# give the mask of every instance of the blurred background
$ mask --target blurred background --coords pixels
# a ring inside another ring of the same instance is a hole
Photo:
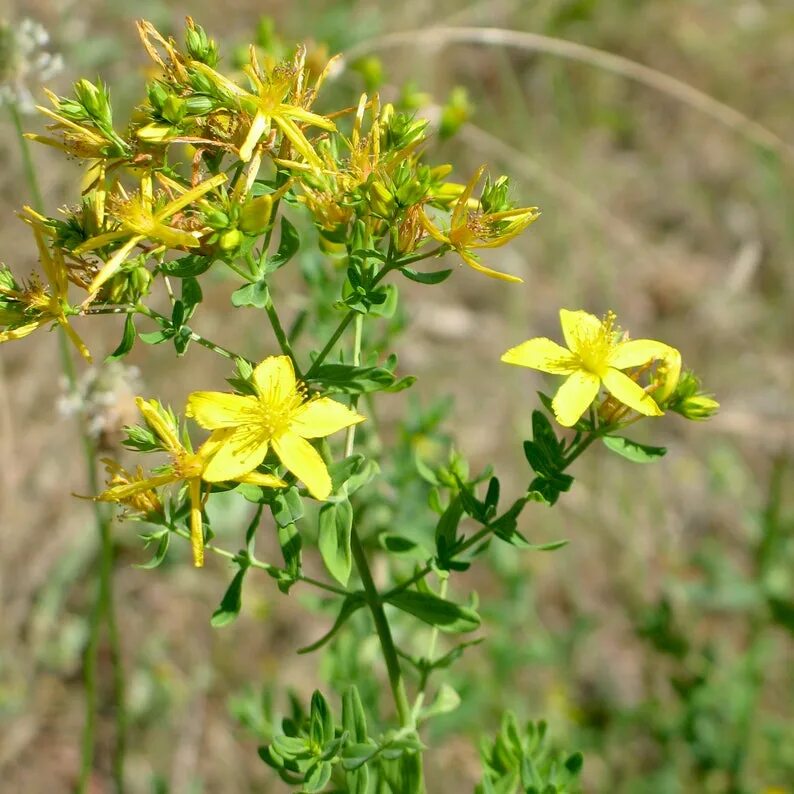
[[[479,778],[478,737],[497,728],[503,708],[513,707],[522,719],[547,719],[555,743],[585,753],[584,790],[595,792],[794,792],[794,402],[794,86],[794,5],[787,0],[439,0],[435,2],[214,2],[2,0],[0,14],[17,26],[27,17],[45,26],[64,67],[49,86],[62,95],[79,76],[108,82],[117,113],[140,99],[148,65],[133,25],[140,16],[179,38],[187,12],[221,43],[227,68],[247,43],[269,33],[264,13],[287,44],[308,41],[315,57],[349,53],[328,91],[348,103],[377,81],[384,99],[426,91],[424,114],[460,127],[428,154],[432,162],[453,162],[462,182],[482,163],[511,176],[519,205],[540,205],[544,215],[527,233],[488,262],[525,277],[521,287],[504,286],[463,268],[441,288],[407,290],[412,322],[400,342],[401,371],[419,376],[416,390],[427,406],[447,394],[453,398],[443,425],[476,470],[493,461],[508,493],[526,480],[520,440],[528,436],[539,375],[500,368],[498,355],[529,336],[558,336],[557,307],[614,310],[631,333],[676,344],[723,406],[715,420],[696,427],[674,416],[643,426],[637,440],[668,446],[668,456],[652,466],[636,467],[600,447],[576,463],[577,482],[555,510],[527,509],[522,530],[534,543],[565,537],[572,543],[557,553],[517,555],[512,547],[491,548],[486,564],[464,581],[480,591],[486,641],[467,653],[456,676],[465,704],[434,727],[430,791],[468,791]],[[98,547],[89,504],[72,497],[88,491],[72,414],[81,407],[65,393],[53,338],[41,332],[0,350],[0,788],[9,792],[67,792],[75,784],[83,715],[82,670]],[[293,652],[321,634],[328,622],[301,609],[299,592],[286,600],[267,576],[248,577],[241,619],[221,630],[208,624],[231,575],[219,558],[196,572],[182,547],[156,572],[133,567],[147,559],[134,524],[115,523],[115,590],[129,682],[129,792],[285,791],[255,753],[265,734],[268,691],[293,685],[303,696],[334,678],[333,662]],[[138,346],[124,367],[81,371],[82,403],[104,453],[117,452],[121,425],[135,420],[133,394],[154,394],[180,404],[200,373],[204,387],[222,387],[225,367],[200,347],[175,364],[169,349]],[[14,129],[5,114],[0,121],[0,258],[22,276],[35,267],[35,252],[14,211],[29,200]],[[240,311],[230,323],[229,281],[220,276],[202,311],[200,333],[260,357],[261,336]],[[34,154],[48,214],[78,198],[81,166],[39,146]],[[100,361],[119,341],[122,326],[113,317],[75,323]],[[99,713],[100,753],[92,791],[108,792],[109,714]],[[105,648],[100,651],[100,703],[110,686]],[[43,120],[34,112],[24,117],[25,128],[40,132]],[[301,307],[297,294],[283,298],[287,316]],[[483,34],[486,26],[538,35]],[[231,528],[245,519],[231,512],[222,518]],[[29,83],[33,100],[43,102],[40,84]]]

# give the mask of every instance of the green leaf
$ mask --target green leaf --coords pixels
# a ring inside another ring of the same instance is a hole
[[[427,285],[432,285],[439,284],[446,280],[452,274],[453,270],[449,269],[437,271],[425,272],[420,272],[406,266],[399,268],[401,273],[411,280],[415,282]]]
[[[352,566],[351,535],[353,516],[352,506],[346,498],[342,501],[324,504],[319,513],[319,530],[318,545],[324,562],[328,570],[334,578],[344,586],[348,582]]]
[[[265,269],[265,273],[272,273],[289,262],[299,249],[300,245],[300,240],[297,229],[294,226],[287,218],[282,216],[280,231],[280,241],[279,246],[275,254],[267,262]]]
[[[391,553],[397,555],[409,555],[413,554],[422,558],[426,557],[425,550],[418,544],[414,541],[403,536],[388,532],[378,535],[378,541],[382,548]]]
[[[331,777],[332,771],[332,766],[330,762],[320,760],[307,769],[304,785],[302,790],[306,792],[318,792],[325,788]]]
[[[195,277],[202,274],[210,268],[214,260],[213,258],[196,255],[188,255],[177,260],[164,263],[160,266],[160,271],[166,275],[181,278]]]
[[[242,604],[242,586],[247,567],[242,567],[235,575],[232,580],[223,597],[219,606],[213,614],[211,618],[211,625],[216,628],[225,626],[233,622],[237,617],[240,611]]]
[[[343,601],[342,606],[335,622],[330,630],[318,640],[311,644],[297,650],[297,654],[305,654],[317,650],[329,642],[344,624],[350,616],[365,605],[365,602],[360,594],[352,594]]]
[[[358,769],[377,754],[378,747],[370,743],[356,742],[345,747],[342,753],[342,764],[345,770],[350,771]]]
[[[358,394],[385,391],[393,392],[402,390],[410,386],[416,379],[412,377],[405,377],[398,380],[392,371],[385,367],[359,367],[343,364],[326,364],[319,367],[310,382],[320,384],[324,391],[352,394]]]
[[[330,706],[325,698],[319,690],[315,690],[311,698],[310,713],[310,737],[313,744],[317,746],[321,746],[331,741],[334,737],[334,724],[333,715]]]
[[[270,299],[268,286],[266,280],[261,280],[256,282],[242,286],[233,292],[231,298],[232,304],[237,307],[248,306],[252,306],[258,308],[266,308]]]
[[[420,711],[419,719],[426,720],[441,714],[448,713],[457,709],[461,702],[460,695],[449,685],[444,682],[440,687],[435,697],[431,703]]]
[[[342,728],[347,731],[353,742],[359,743],[367,741],[368,733],[366,717],[360,695],[356,686],[352,685],[345,690],[342,700]]]
[[[170,532],[164,531],[160,534],[154,534],[145,539],[147,546],[151,541],[159,538],[158,545],[154,555],[151,560],[143,563],[132,566],[139,569],[148,570],[153,569],[159,566],[165,559],[169,547],[170,539]]]
[[[169,330],[165,331],[165,330],[150,332],[139,333],[138,335],[143,343],[153,345],[159,344],[175,336],[173,330]]]
[[[184,279],[182,283],[182,295],[181,299],[184,306],[184,321],[188,321],[194,314],[197,306],[203,301],[203,294],[199,283],[197,279],[191,276]]]
[[[394,606],[445,632],[458,633],[473,631],[480,625],[480,617],[473,609],[459,605],[429,593],[422,593],[415,591],[405,590],[388,598],[388,602]]]
[[[122,337],[121,341],[116,349],[106,357],[106,361],[116,360],[121,358],[131,351],[133,347],[136,335],[136,330],[134,322],[134,317],[131,313],[126,315],[124,325]]]
[[[667,452],[667,448],[640,444],[623,437],[617,436],[606,436],[601,439],[607,448],[631,461],[639,463],[647,463],[652,462],[664,456]]]

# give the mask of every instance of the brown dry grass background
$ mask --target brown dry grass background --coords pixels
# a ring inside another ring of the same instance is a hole
[[[532,582],[532,607],[488,628],[494,642],[528,648],[568,644],[547,658],[529,658],[500,690],[492,657],[475,648],[470,672],[526,717],[546,716],[563,739],[594,690],[615,709],[629,708],[661,685],[633,630],[630,607],[685,588],[701,575],[691,562],[696,552],[715,543],[740,571],[746,570],[774,459],[790,457],[794,443],[794,266],[793,159],[748,141],[741,128],[718,122],[698,108],[595,66],[536,52],[464,43],[445,46],[439,38],[384,50],[388,92],[408,78],[441,99],[453,85],[466,85],[477,109],[468,127],[432,154],[465,174],[484,161],[514,177],[522,203],[542,206],[542,220],[496,260],[526,278],[520,288],[491,283],[464,269],[442,288],[409,291],[414,321],[401,342],[402,370],[417,374],[422,395],[454,394],[450,428],[475,468],[494,460],[507,488],[525,477],[519,442],[529,430],[529,404],[542,381],[524,372],[502,372],[497,357],[506,347],[531,335],[556,335],[556,308],[614,309],[635,335],[660,338],[678,346],[724,405],[719,417],[702,427],[671,418],[652,427],[643,438],[669,446],[669,457],[652,467],[635,467],[598,449],[577,464],[578,482],[556,511],[532,511],[524,530],[536,541],[564,536],[574,541],[561,553],[522,558],[520,571]],[[102,74],[120,106],[137,98],[144,62],[131,22],[139,15],[176,30],[189,12],[227,46],[247,41],[260,12],[271,14],[287,40],[329,40],[332,50],[388,33],[443,25],[490,26],[549,34],[626,56],[697,87],[793,143],[794,7],[782,0],[644,0],[396,3],[330,2],[129,3],[26,0],[4,10],[13,17],[31,16],[48,26],[67,64],[55,87],[64,94],[73,78]],[[69,791],[78,767],[82,719],[81,664],[97,549],[89,507],[69,495],[86,489],[75,429],[55,406],[62,391],[55,339],[41,332],[0,352],[0,790],[31,793]],[[229,629],[212,630],[208,620],[230,576],[219,559],[196,572],[186,560],[153,573],[131,567],[144,558],[133,526],[115,525],[118,550],[115,585],[130,685],[129,792],[151,792],[157,776],[174,792],[282,791],[255,755],[256,742],[229,716],[228,699],[249,685],[292,683],[306,693],[323,681],[312,657],[294,657],[294,649],[317,636],[319,624],[263,576],[248,584],[243,616]],[[165,348],[138,348],[131,358],[142,369],[143,391],[180,402],[190,388],[221,386],[225,368],[207,351],[195,348],[175,365]],[[22,273],[34,267],[34,251],[13,213],[28,197],[11,126],[0,125],[0,258]],[[229,323],[228,283],[219,278],[202,312],[200,332],[257,356],[269,351],[244,313]],[[629,739],[587,755],[587,791],[646,791],[626,784],[643,766],[623,756],[644,751]],[[470,790],[477,773],[473,736],[442,741],[432,791]],[[763,713],[791,717],[790,638],[774,629],[762,703]],[[35,154],[49,212],[76,198],[78,166],[40,149]],[[689,611],[692,633],[742,651],[744,623]],[[98,357],[115,347],[121,328],[104,318],[83,328]],[[754,757],[749,792],[784,783]],[[484,600],[504,594],[497,574],[475,580]],[[93,791],[110,791],[103,757]],[[590,630],[576,634],[577,615],[586,617]],[[287,315],[301,305],[298,295],[287,299]],[[496,707],[480,723],[493,730]],[[361,88],[353,77],[344,79],[352,94]],[[728,791],[719,778],[709,790]]]

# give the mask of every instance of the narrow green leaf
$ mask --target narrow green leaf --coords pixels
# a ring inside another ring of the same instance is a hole
[[[166,275],[180,278],[195,277],[202,274],[212,266],[214,259],[197,255],[188,255],[177,260],[164,263],[160,266],[160,270]]]
[[[355,685],[351,685],[345,690],[342,700],[342,725],[344,730],[348,732],[353,742],[359,743],[367,741],[368,736],[367,723],[365,713],[359,692]]]
[[[317,650],[329,642],[344,624],[350,616],[366,604],[359,593],[346,598],[343,603],[338,616],[331,629],[319,639],[313,643],[297,650],[297,654],[306,654]]]
[[[134,317],[131,313],[126,315],[124,325],[122,337],[121,341],[115,350],[107,356],[106,361],[116,360],[121,358],[131,351],[133,347],[136,335],[136,330],[134,322]]]
[[[346,498],[342,501],[324,504],[319,513],[319,532],[318,545],[324,562],[328,570],[334,578],[344,586],[348,581],[352,566],[351,535],[353,516],[352,506]]]
[[[170,532],[164,531],[159,538],[158,545],[154,555],[150,560],[145,563],[137,564],[132,566],[139,569],[148,570],[156,568],[164,561],[169,547],[170,539]]]
[[[427,285],[432,285],[439,284],[449,278],[453,271],[452,269],[447,269],[438,271],[420,272],[407,266],[399,268],[401,273],[411,280],[415,282]]]
[[[647,463],[652,462],[664,456],[667,452],[667,448],[640,444],[624,437],[616,436],[606,436],[601,439],[607,448],[631,461],[639,463]]]
[[[473,609],[459,605],[431,594],[407,590],[391,596],[387,601],[394,606],[445,632],[458,633],[473,631],[480,625],[480,617]]]
[[[287,218],[282,216],[280,231],[280,239],[279,246],[274,256],[267,261],[266,270],[267,273],[273,272],[289,262],[299,249],[300,245],[300,240],[297,229]]]
[[[236,619],[240,611],[242,604],[242,587],[243,581],[247,568],[241,568],[233,578],[223,597],[219,606],[213,614],[211,618],[211,625],[214,627],[222,627],[231,623]]]

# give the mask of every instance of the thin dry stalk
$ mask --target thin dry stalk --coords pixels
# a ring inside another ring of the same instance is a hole
[[[616,54],[567,40],[535,33],[497,28],[467,27],[435,27],[422,30],[396,32],[366,40],[345,51],[343,62],[353,62],[365,55],[401,47],[429,47],[436,50],[455,43],[462,43],[506,47],[547,54],[586,64],[637,82],[669,96],[725,126],[755,144],[777,152],[794,165],[794,148],[769,129],[741,112],[694,87],[661,71]]]

